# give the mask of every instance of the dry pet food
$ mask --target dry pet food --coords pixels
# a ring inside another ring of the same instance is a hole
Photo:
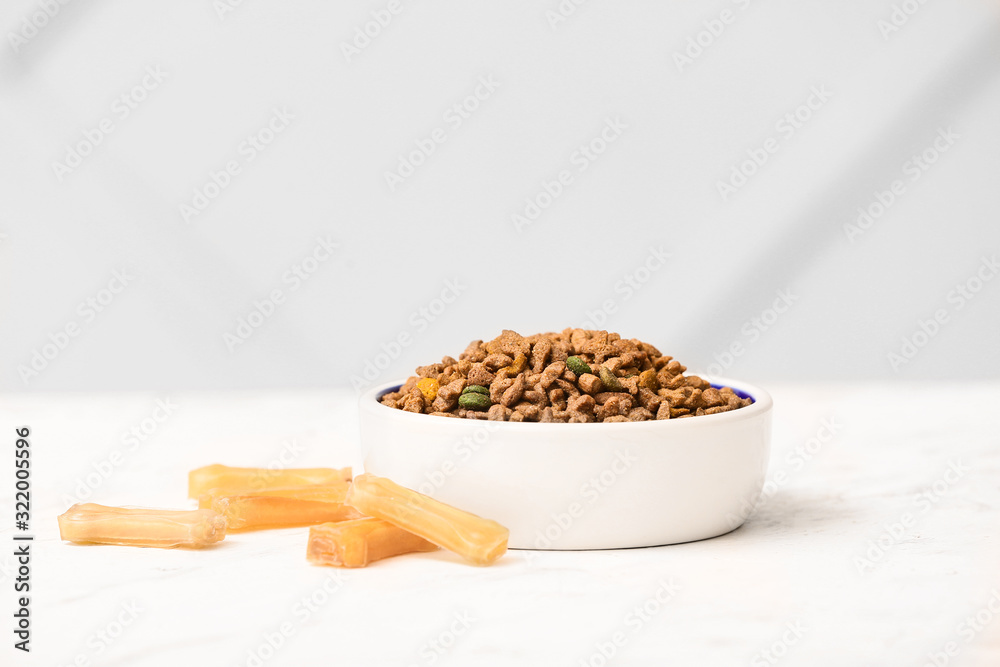
[[[381,396],[382,404],[405,411],[457,418],[537,422],[617,422],[673,419],[721,413],[750,405],[753,399],[740,397],[730,387],[716,388],[703,378],[684,374],[686,367],[649,344],[635,339],[624,339],[614,332],[566,328],[560,333],[537,334],[526,337],[508,329],[490,342],[473,341],[457,359],[446,355],[441,362],[423,366],[397,390]]]
[[[358,519],[320,525],[310,529],[307,551],[307,559],[314,564],[329,565],[340,567],[364,567],[377,560],[408,553],[434,551],[438,546],[418,536],[381,519],[367,517]]]
[[[73,542],[82,543],[164,548],[185,547],[196,548],[206,546],[223,540],[226,534],[226,523],[224,517],[209,509],[185,511],[113,507],[92,503],[74,505],[58,518],[61,539]]]
[[[290,487],[309,484],[328,484],[340,481],[351,481],[352,471],[350,467],[340,469],[322,468],[281,469],[232,467],[219,464],[215,464],[192,470],[189,474],[189,497],[197,499],[211,490],[221,491],[242,492],[261,489]]]
[[[387,521],[432,543],[449,550],[478,565],[488,565],[506,552],[509,533],[508,529],[495,522],[455,508],[432,498],[401,486],[387,479],[370,474],[362,474],[355,478],[349,490],[346,502],[364,514]]]

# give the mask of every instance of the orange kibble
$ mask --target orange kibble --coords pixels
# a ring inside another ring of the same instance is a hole
[[[428,402],[433,401],[436,397],[440,387],[440,383],[438,379],[425,377],[416,382],[416,386]]]

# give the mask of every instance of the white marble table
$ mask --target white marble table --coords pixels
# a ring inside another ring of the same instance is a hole
[[[304,556],[306,529],[232,535],[219,547],[201,552],[70,545],[59,541],[55,519],[77,493],[103,503],[186,507],[186,470],[207,463],[360,466],[352,393],[0,396],[7,466],[11,466],[15,426],[30,425],[33,461],[32,653],[12,649],[13,567],[11,540],[13,470],[0,473],[0,570],[5,638],[0,665],[457,665],[480,664],[583,665],[1000,665],[1000,435],[997,416],[1000,383],[971,385],[772,386],[777,409],[768,495],[745,527],[717,539],[669,547],[597,552],[511,552],[493,568],[468,567],[446,553],[414,555],[347,572],[307,565]]]

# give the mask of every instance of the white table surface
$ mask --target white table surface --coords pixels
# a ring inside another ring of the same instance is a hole
[[[777,482],[745,527],[717,539],[666,547],[596,552],[511,552],[491,568],[472,567],[443,552],[390,559],[364,570],[343,571],[309,565],[304,557],[307,528],[231,535],[217,548],[200,551],[75,546],[59,541],[55,516],[65,509],[79,482],[118,449],[123,457],[89,499],[103,503],[186,508],[186,471],[204,464],[265,465],[282,457],[292,466],[360,466],[354,396],[348,392],[145,395],[0,395],[8,452],[13,452],[14,426],[30,425],[33,465],[32,653],[12,649],[12,471],[1,474],[0,586],[4,589],[2,665],[415,665],[522,664],[553,665],[912,665],[939,664],[979,666],[1000,664],[1000,436],[997,417],[1000,383],[969,385],[772,386],[776,407],[770,479]],[[157,397],[176,406],[148,437],[132,449],[121,437],[133,427],[152,429]],[[863,569],[858,560],[908,513],[912,525],[882,540],[888,547]],[[821,435],[824,420],[836,430],[806,461],[794,451]],[[620,644],[609,661],[600,654],[617,635]],[[268,636],[281,647],[268,651]]]

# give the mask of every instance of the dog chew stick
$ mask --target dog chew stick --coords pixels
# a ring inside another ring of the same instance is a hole
[[[189,497],[197,498],[213,489],[221,491],[227,490],[233,492],[308,485],[327,484],[339,481],[351,481],[352,471],[350,466],[342,469],[324,468],[277,469],[261,468],[242,468],[215,464],[192,470],[189,474]]]
[[[367,517],[358,519],[319,525],[311,528],[307,548],[307,559],[314,564],[353,568],[364,567],[377,560],[408,553],[434,551],[438,546],[418,536],[381,519]]]
[[[74,504],[58,518],[61,539],[72,542],[129,546],[168,548],[182,547],[199,548],[224,540],[226,532],[225,519],[213,510],[205,509],[183,511],[105,506],[93,503]]]
[[[224,517],[229,531],[235,532],[311,525],[359,518],[363,515],[343,503],[349,486],[343,481],[332,485],[306,486],[283,489],[270,489],[261,491],[235,494],[219,493],[214,490],[200,498],[200,507],[213,509]]]
[[[355,478],[348,492],[346,503],[366,515],[380,518],[453,552],[478,566],[492,563],[506,552],[509,530],[498,523],[458,509],[395,483],[388,479],[369,474],[362,474]]]

